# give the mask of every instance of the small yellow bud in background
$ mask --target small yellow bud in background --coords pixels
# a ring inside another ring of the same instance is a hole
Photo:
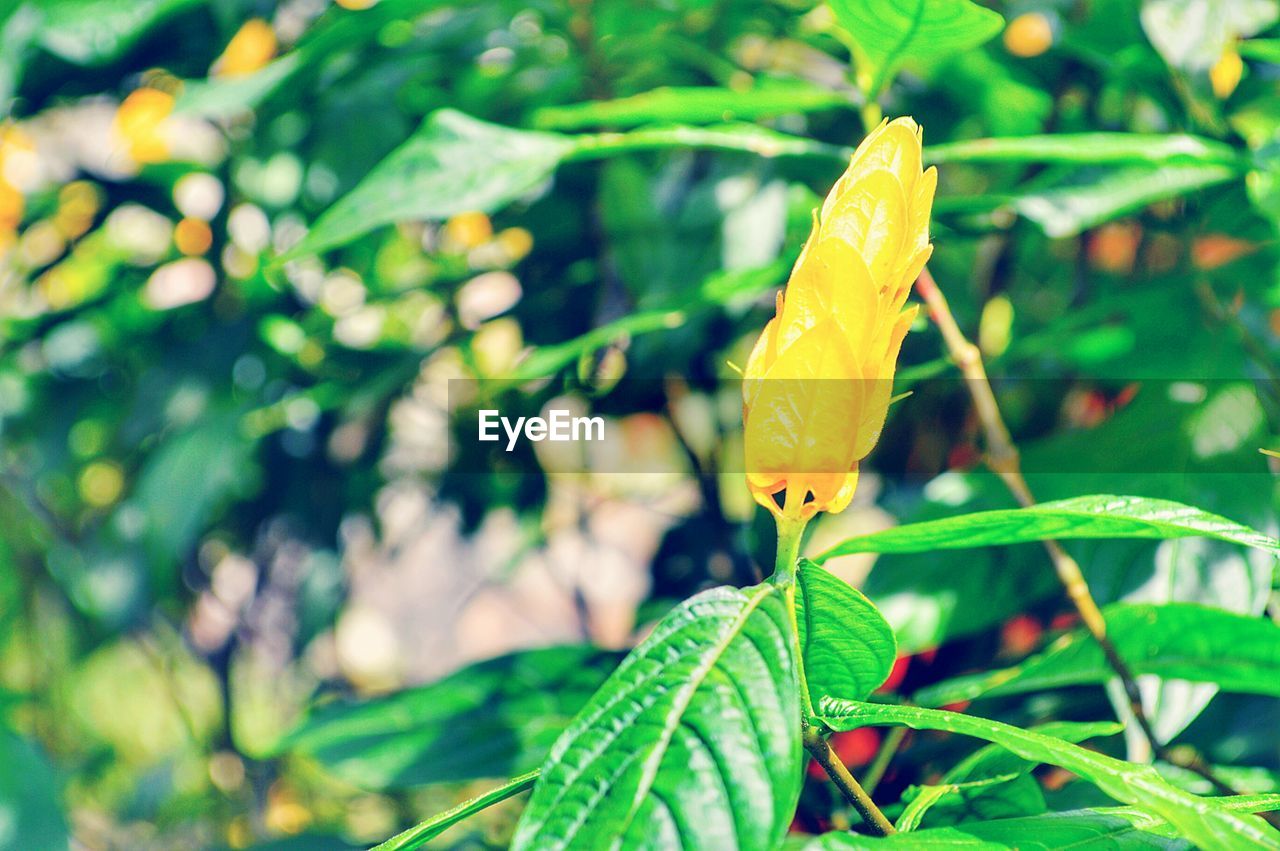
[[[66,239],[75,239],[86,233],[91,226],[100,206],[100,198],[98,189],[93,183],[86,181],[74,181],[61,188],[58,197],[58,207],[53,219],[54,224]]]
[[[1244,69],[1244,63],[1234,45],[1229,45],[1211,69],[1209,73],[1212,89],[1216,97],[1221,100],[1227,99],[1235,90],[1242,78]]]
[[[115,115],[113,125],[114,131],[124,143],[129,156],[136,162],[142,164],[160,163],[168,159],[170,147],[166,133],[166,125],[175,104],[175,96],[157,89],[144,87],[134,91],[122,102]]]
[[[1030,58],[1043,54],[1052,46],[1054,38],[1053,29],[1049,20],[1043,13],[1033,12],[1020,15],[1012,20],[1007,26],[1003,35],[1004,44],[1010,54],[1023,58]]]
[[[459,213],[447,221],[442,229],[440,239],[441,249],[448,253],[463,253],[488,242],[493,236],[492,223],[487,215],[478,211]]]
[[[532,234],[526,229],[518,227],[504,229],[498,234],[496,239],[503,251],[507,262],[515,263],[527,256],[532,249],[534,242]]]
[[[0,125],[0,251],[13,243],[16,231],[22,220],[26,208],[23,190],[24,178],[30,177],[31,165],[35,162],[35,146],[30,137],[16,127]]]
[[[377,4],[378,0],[335,0],[336,5],[349,10],[353,10],[357,11],[371,8]]]
[[[1014,309],[1010,300],[1005,295],[996,295],[985,304],[981,315],[979,327],[979,347],[983,355],[990,358],[998,357],[1006,351],[1011,340],[1011,332],[1014,316]]]
[[[921,130],[911,118],[901,118],[882,124],[865,138],[815,217],[813,229],[795,265],[785,292],[777,296],[776,314],[759,338],[743,370],[744,436],[748,484],[755,500],[779,517],[809,518],[819,511],[839,512],[850,503],[858,480],[858,464],[875,445],[886,418],[899,349],[918,308],[905,308],[906,297],[931,254],[928,227],[937,176],[935,168],[922,171]]]
[[[260,69],[273,59],[277,52],[278,45],[275,33],[269,23],[261,19],[250,19],[234,35],[221,55],[214,63],[210,70],[210,76],[230,77],[247,75]]]
[[[25,200],[23,194],[6,181],[0,178],[0,232],[14,233],[21,222],[25,209]]]
[[[124,488],[124,475],[119,465],[111,461],[94,461],[83,469],[78,480],[78,489],[83,500],[91,506],[100,508],[108,506],[117,501]]]

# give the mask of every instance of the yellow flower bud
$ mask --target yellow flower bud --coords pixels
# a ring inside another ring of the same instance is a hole
[[[114,119],[114,130],[124,142],[130,157],[139,164],[161,163],[169,158],[168,121],[176,101],[173,95],[153,88],[144,87],[135,90],[120,104]]]
[[[744,421],[748,485],[756,501],[779,516],[810,517],[818,511],[840,512],[849,504],[857,484],[858,464],[874,447],[886,417],[899,348],[918,308],[903,308],[912,284],[931,255],[928,226],[936,182],[936,169],[922,170],[921,130],[911,118],[901,118],[883,123],[868,135],[827,197],[783,293],[778,293],[776,314],[757,341],[744,370]],[[774,497],[784,493],[782,507]]]
[[[1244,70],[1244,62],[1233,45],[1227,47],[1218,61],[1214,64],[1209,73],[1212,90],[1219,100],[1225,100],[1234,92],[1242,78]]]
[[[276,35],[270,24],[263,20],[255,18],[249,20],[239,29],[228,43],[224,51],[211,68],[211,76],[233,77],[247,75],[260,69],[276,56],[278,45]]]

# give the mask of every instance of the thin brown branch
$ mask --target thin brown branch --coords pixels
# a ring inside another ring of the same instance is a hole
[[[925,302],[931,318],[938,328],[951,357],[961,372],[983,429],[986,447],[985,463],[998,475],[1021,506],[1029,507],[1035,504],[1035,499],[1021,471],[1019,454],[1001,414],[977,347],[966,338],[956,322],[945,297],[926,267],[916,282],[916,289]],[[1190,760],[1180,760],[1158,739],[1142,705],[1140,692],[1134,674],[1107,635],[1105,621],[1077,562],[1055,540],[1045,540],[1044,546],[1060,581],[1087,629],[1100,646],[1109,665],[1122,684],[1131,713],[1155,754],[1162,760],[1182,766],[1208,780],[1221,794],[1236,794],[1234,790],[1215,776],[1198,756]]]
[[[871,830],[882,837],[896,833],[895,828],[863,788],[843,764],[834,752],[829,743],[815,728],[806,725],[803,736],[804,747],[823,768],[848,802],[857,810]]]

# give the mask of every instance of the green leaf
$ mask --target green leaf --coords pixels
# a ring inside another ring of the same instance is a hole
[[[1280,556],[1280,542],[1245,526],[1213,514],[1175,502],[1131,496],[1093,495],[1039,504],[1028,508],[988,511],[900,526],[846,540],[813,559],[819,563],[838,556],[861,552],[908,553],[1002,545],[1054,539],[1109,538],[1167,539],[1187,537],[1208,537],[1252,547]]]
[[[441,109],[429,115],[414,135],[377,165],[352,191],[338,200],[317,219],[304,239],[279,259],[286,260],[339,247],[381,226],[407,220],[442,219],[471,209],[492,212],[529,193],[549,179],[562,161],[596,159],[641,150],[702,148],[753,153],[765,157],[796,156],[840,160],[848,158],[849,150],[745,124],[710,127],[646,127],[627,133],[606,133],[575,136],[510,128],[476,119],[452,109]]]
[[[516,795],[532,787],[539,774],[537,769],[515,778],[500,786],[432,817],[376,846],[372,851],[409,851],[420,847],[450,827],[482,810]]]
[[[997,13],[967,0],[905,0],[893,4],[871,0],[828,0],[837,21],[858,47],[860,71],[871,83],[863,88],[874,99],[902,63],[917,57],[938,58],[974,48],[994,37],[1003,28],[1003,18]]]
[[[6,730],[0,729],[0,851],[24,851],[35,848],[53,850],[68,848],[67,826],[61,810],[52,770],[43,755],[28,741]]]
[[[254,476],[253,445],[235,428],[239,418],[229,411],[208,411],[192,427],[166,436],[165,440],[149,452],[134,486],[132,499],[149,517],[144,536],[154,575],[168,577],[164,567],[185,556],[201,533],[232,502],[248,493],[253,487]]]
[[[1280,793],[1280,773],[1270,769],[1254,766],[1246,766],[1215,764],[1208,767],[1215,776],[1232,788],[1244,793],[1252,794],[1269,793]],[[1195,794],[1212,795],[1216,790],[1212,783],[1195,771],[1168,763],[1157,763],[1157,768],[1164,777],[1182,789]]]
[[[513,849],[552,849],[612,842],[618,847],[663,847],[773,849],[782,838],[793,815],[801,781],[800,714],[793,620],[783,588],[769,582],[747,589],[715,588],[693,597],[664,618],[645,641],[634,650],[554,746],[515,834]]]
[[[1245,58],[1270,64],[1280,65],[1280,39],[1251,39],[1238,43],[1237,48],[1240,55]]]
[[[408,21],[425,15],[446,4],[447,0],[382,0],[368,8],[357,12],[333,8],[306,32],[291,51],[248,75],[186,80],[174,111],[214,118],[227,118],[257,107],[304,71],[317,69],[336,56],[360,50],[390,23]]]
[[[939,645],[952,638],[984,631],[1026,608],[1027,604],[1061,594],[1061,585],[1052,571],[1045,569],[1044,554],[1030,548],[973,550],[962,552],[937,551],[894,555],[878,561],[863,586],[864,593],[871,599],[894,628],[901,653],[910,654]]]
[[[359,702],[329,704],[317,708],[302,724],[283,739],[275,750],[312,757],[337,776],[363,788],[383,790],[525,772],[540,764],[552,744],[616,665],[617,655],[587,647],[567,646],[532,650],[480,662],[433,684]]]
[[[1043,187],[1018,194],[1010,203],[1015,211],[1036,224],[1049,236],[1057,238],[1074,236],[1085,230],[1139,209],[1149,204],[1227,182],[1239,176],[1235,167],[1210,163],[1154,166],[1147,165],[1116,168],[1082,168],[1061,176]]]
[[[1031,162],[1085,164],[1139,164],[1162,165],[1212,164],[1234,167],[1242,171],[1248,166],[1247,160],[1229,145],[1210,139],[1184,134],[1150,134],[1099,132],[977,139],[932,145],[925,149],[925,161],[935,164],[958,162],[1025,163]]]
[[[400,221],[418,219],[442,219],[468,210],[494,210],[530,191],[546,180],[574,145],[569,138],[553,134],[512,129],[474,119],[450,108],[431,113],[412,137],[381,161],[365,179],[321,215],[302,242],[287,254],[285,258],[323,251],[343,244],[378,227]]]
[[[187,8],[204,4],[206,0],[133,0],[127,3],[116,0],[45,0],[38,5],[44,17],[37,38],[43,48],[69,62],[80,65],[99,65],[115,60],[155,27]]]
[[[1232,0],[1226,3],[1219,0],[1144,0],[1140,15],[1143,27],[1152,44],[1170,66],[1187,71],[1207,72],[1219,59],[1228,45],[1237,38],[1255,34],[1276,21],[1280,10],[1275,0]]]
[[[509,377],[488,383],[486,390],[494,392],[522,382],[546,378],[587,355],[621,340],[627,340],[639,335],[683,327],[692,315],[709,308],[722,306],[740,299],[749,299],[783,282],[794,260],[789,256],[752,268],[720,271],[709,276],[691,293],[686,290],[667,301],[668,305],[648,310],[642,310],[601,325],[575,338],[559,343],[536,347],[518,364]]]
[[[1193,603],[1171,603],[1162,605],[1117,603],[1104,609],[1109,633],[1120,654],[1136,674],[1217,684],[1226,691],[1280,697],[1280,626],[1264,618],[1243,615]],[[985,696],[1006,695],[1078,685],[1102,684],[1114,675],[1096,642],[1083,629],[1063,636],[1046,651],[1010,668],[956,678],[925,688],[914,696],[917,703],[934,706]]]
[[[305,51],[299,49],[277,59],[251,74],[185,81],[174,107],[175,113],[197,115],[212,119],[228,119],[256,108],[299,70],[306,56]]]
[[[919,851],[953,851],[957,849],[1063,851],[1146,851],[1154,849],[1189,851],[1186,840],[1177,839],[1165,821],[1134,807],[1111,807],[1050,813],[1027,817],[969,822],[954,826],[917,831],[884,838],[872,838],[845,832],[825,834],[799,846],[804,851],[853,851],[857,849],[907,848]],[[1280,795],[1261,795],[1213,799],[1215,804],[1233,813],[1252,814],[1280,809]]]
[[[796,609],[800,645],[808,688],[814,705],[824,696],[863,700],[887,679],[896,657],[896,643],[892,629],[874,605],[861,593],[823,568],[806,560],[800,560]]]
[[[738,89],[707,87],[663,87],[620,99],[543,107],[534,113],[532,123],[539,130],[576,130],[593,127],[629,127],[658,123],[715,124],[730,121],[748,121],[785,114],[803,113],[853,105],[848,94],[821,88],[803,81],[768,81],[751,89]]]
[[[999,745],[993,744],[981,748],[958,763],[944,775],[942,785],[920,786],[895,825],[901,831],[917,829],[926,812],[932,812],[946,824],[976,819],[986,820],[1039,814],[1047,808],[1039,783],[1028,776],[1038,763],[1017,756]],[[1123,725],[1113,722],[1051,722],[1034,728],[1034,732],[1075,743],[1094,737],[1114,735],[1123,729]]]
[[[1143,810],[1168,822],[1185,838],[1203,847],[1227,851],[1264,848],[1280,849],[1280,836],[1261,821],[1242,818],[1212,799],[1195,797],[1168,784],[1151,765],[1137,765],[1087,750],[1071,743],[988,719],[930,709],[828,700],[819,709],[820,720],[839,732],[869,725],[900,725],[915,729],[944,731],[975,737],[996,743],[1023,758],[1059,766],[1094,784],[1110,797]]]

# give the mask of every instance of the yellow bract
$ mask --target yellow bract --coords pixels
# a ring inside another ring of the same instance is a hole
[[[922,170],[921,130],[911,118],[883,123],[868,135],[827,197],[793,271],[785,293],[777,296],[777,311],[757,342],[744,369],[744,421],[748,483],[755,500],[779,516],[810,517],[818,511],[838,512],[848,506],[857,484],[858,463],[874,447],[886,417],[899,348],[918,308],[903,308],[912,284],[929,258],[928,224],[936,182],[936,169]],[[786,492],[782,506],[774,496]]]

